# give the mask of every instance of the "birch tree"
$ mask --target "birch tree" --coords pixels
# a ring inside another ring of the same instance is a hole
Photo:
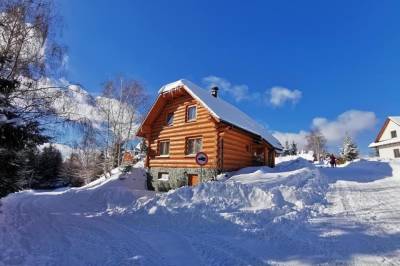
[[[107,172],[112,167],[116,167],[120,165],[122,157],[122,153],[129,141],[133,139],[139,122],[141,118],[140,112],[143,108],[147,99],[143,86],[138,81],[129,79],[119,78],[105,82],[101,100],[99,102],[104,117],[106,130],[105,139],[105,155]]]
[[[306,149],[313,151],[315,157],[317,161],[321,161],[326,151],[326,139],[322,133],[318,130],[312,130],[306,137],[307,142]]]

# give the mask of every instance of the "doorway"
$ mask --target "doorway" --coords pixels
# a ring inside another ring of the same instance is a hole
[[[199,178],[197,174],[188,174],[188,185],[190,186],[194,186],[199,184],[200,182]]]

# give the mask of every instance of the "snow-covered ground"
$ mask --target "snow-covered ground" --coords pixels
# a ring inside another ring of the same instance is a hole
[[[130,174],[124,175],[116,171],[110,179],[100,179],[81,188],[62,189],[54,191],[25,191],[11,195],[2,200],[0,219],[0,264],[25,265],[267,265],[352,264],[395,265],[400,264],[400,161],[361,160],[336,169],[317,167],[301,158],[284,159],[273,169],[265,167],[246,168],[228,175],[225,181],[204,183],[194,187],[185,187],[166,193],[159,194],[145,190],[145,174],[142,168],[134,168]]]

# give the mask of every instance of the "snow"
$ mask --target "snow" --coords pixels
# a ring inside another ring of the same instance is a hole
[[[218,181],[207,182],[194,187],[184,187],[165,193],[156,193],[145,190],[145,172],[139,163],[129,174],[123,175],[117,168],[110,179],[102,178],[80,188],[61,189],[53,191],[24,191],[10,195],[1,201],[0,214],[0,264],[45,265],[264,265],[395,265],[400,263],[400,161],[368,160],[357,160],[341,168],[318,168],[303,158],[295,157],[282,157],[276,168],[260,167],[249,167],[225,175]]]
[[[267,131],[264,127],[260,125],[240,110],[234,106],[218,97],[219,98],[214,97],[207,91],[201,88],[195,84],[185,79],[181,79],[179,80],[165,85],[159,90],[159,94],[167,92],[183,86],[188,93],[194,98],[203,104],[210,112],[213,116],[222,121],[236,126],[255,134],[260,136],[273,146],[278,149],[283,149],[279,141]]]
[[[400,143],[400,138],[392,138],[394,139],[383,140],[385,141],[374,142],[368,145],[370,146],[367,146],[371,148],[378,147],[391,144]]]
[[[388,116],[390,117],[387,117],[395,123],[399,125],[400,125],[400,116]]]

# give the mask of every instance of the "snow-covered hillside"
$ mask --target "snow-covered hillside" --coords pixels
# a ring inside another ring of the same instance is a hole
[[[10,195],[2,200],[0,219],[0,264],[45,265],[251,265],[358,264],[400,264],[400,161],[360,160],[338,169],[318,168],[301,158],[279,162],[276,168],[259,167],[246,168],[219,178],[226,181],[217,181],[201,184],[195,187],[185,187],[166,193],[158,194],[145,190],[145,174],[143,168],[134,168],[131,174],[123,175],[117,171],[110,179],[101,179],[80,188],[51,191],[26,191]]]

